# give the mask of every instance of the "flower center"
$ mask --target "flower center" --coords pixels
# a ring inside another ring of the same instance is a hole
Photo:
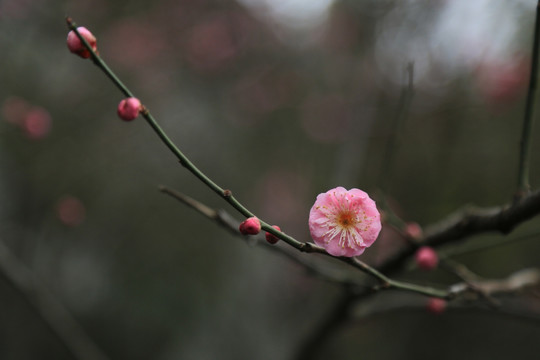
[[[356,217],[354,213],[350,211],[343,211],[338,214],[338,216],[337,221],[340,226],[344,228],[348,228],[354,226],[356,223]]]

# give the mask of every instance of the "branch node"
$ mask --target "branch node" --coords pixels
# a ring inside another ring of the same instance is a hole
[[[148,116],[149,112],[149,110],[143,105],[141,105],[140,109],[140,113],[144,116]]]

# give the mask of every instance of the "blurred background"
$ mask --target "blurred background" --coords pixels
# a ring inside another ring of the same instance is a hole
[[[256,242],[238,238],[156,189],[161,183],[241,219],[228,205],[182,168],[141,117],[128,124],[118,119],[115,108],[123,96],[91,62],[70,54],[66,46],[66,14],[94,33],[101,56],[144,103],[183,152],[219,185],[232,190],[236,197],[261,218],[303,241],[310,241],[306,218],[317,194],[338,186],[362,188],[378,199],[383,180],[388,201],[402,218],[425,227],[465,205],[494,206],[508,203],[516,190],[519,142],[528,77],[536,2],[529,0],[224,0],[90,1],[0,0],[0,241],[23,269],[28,268],[71,314],[100,349],[112,359],[292,359],[303,341],[314,333],[341,294],[340,287],[309,275],[305,269]],[[540,303],[528,292],[503,301],[506,311],[488,311],[481,306],[451,307],[439,317],[425,311],[425,297],[386,292],[357,307],[358,316],[320,344],[317,358],[348,359],[479,359],[534,358],[539,353]],[[0,275],[0,359],[73,359],[74,357],[5,273]],[[481,276],[498,279],[523,268],[538,266],[539,238],[533,235],[525,240],[456,257]],[[361,257],[374,266],[405,244],[403,238],[386,226],[376,245]],[[422,274],[411,266],[400,278],[442,287],[459,281],[442,270]],[[534,132],[530,181],[534,190],[540,182],[538,130]],[[539,232],[540,221],[534,218],[509,235],[513,237]],[[392,165],[385,171],[385,149],[395,139]],[[473,242],[497,240],[503,236],[490,234],[469,239]],[[414,91],[407,91],[409,65],[413,70]],[[408,108],[399,104],[405,93],[411,99]],[[307,260],[321,260],[315,255],[298,255]]]

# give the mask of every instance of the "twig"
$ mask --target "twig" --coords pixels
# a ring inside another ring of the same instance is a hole
[[[348,276],[342,271],[336,271],[316,265],[310,262],[298,257],[281,247],[269,244],[264,240],[262,234],[256,237],[259,244],[263,244],[265,249],[282,255],[303,267],[311,274],[326,281],[354,287],[366,287],[350,276]],[[182,193],[162,185],[159,185],[159,190],[179,201],[198,212],[207,218],[217,223],[235,236],[240,237],[246,240],[249,238],[244,236],[237,230],[240,222],[233,218],[229,213],[224,210],[215,210],[200,202]]]
[[[540,191],[536,191],[524,197],[518,202],[508,204],[504,206],[488,208],[467,208],[449,216],[448,218],[438,223],[427,227],[424,237],[419,245],[439,246],[458,241],[476,234],[490,232],[499,232],[505,234],[510,233],[516,226],[537,215],[540,214]],[[402,267],[406,259],[415,253],[417,247],[414,243],[409,245],[387,260],[379,267],[382,272],[388,274],[395,272]]]
[[[528,194],[530,190],[529,178],[530,148],[530,142],[532,134],[534,105],[534,98],[536,89],[538,58],[538,51],[540,31],[540,0],[537,4],[533,41],[531,67],[528,92],[527,94],[526,103],[522,133],[520,144],[519,164],[518,175],[518,190],[515,196],[516,201],[517,201]]]
[[[304,343],[300,349],[297,359],[303,360],[313,358],[320,346],[334,331],[345,323],[350,317],[350,313],[352,308],[356,302],[368,294],[374,294],[366,292],[357,296],[350,291],[346,291],[336,302],[332,311],[328,313],[323,322],[317,329]],[[490,280],[474,282],[474,285],[484,293],[489,296],[520,291],[528,287],[538,284],[540,281],[540,271],[537,269],[527,269],[515,273],[504,279],[500,280]],[[363,314],[362,318],[393,310],[402,310],[408,307],[400,303],[397,307],[394,300],[383,309]],[[459,283],[452,286],[450,290],[455,296],[468,294],[471,290],[469,283]],[[522,317],[526,319],[538,321],[538,318],[534,318],[527,314],[517,313],[511,313],[510,310],[499,307],[490,307],[497,314],[502,314]],[[409,306],[412,308],[419,308],[419,305]],[[421,307],[425,307],[424,303]]]
[[[469,269],[463,264],[457,262],[449,258],[439,254],[441,261],[441,267],[445,268],[454,274],[464,282],[468,286],[470,290],[476,293],[488,303],[491,307],[496,308],[500,307],[500,302],[494,298],[488,293],[481,288],[477,286],[477,282],[481,281],[480,277]]]
[[[388,191],[388,186],[391,175],[390,173],[394,162],[397,146],[397,141],[400,136],[403,123],[408,115],[410,106],[414,93],[414,88],[413,84],[414,76],[414,63],[411,62],[405,67],[406,81],[402,88],[396,115],[391,125],[390,136],[385,149],[382,166],[377,183],[382,191]]]
[[[412,284],[407,284],[389,279],[381,273],[358,260],[345,257],[335,257],[327,253],[325,249],[312,243],[306,242],[301,242],[281,231],[278,231],[267,223],[259,219],[260,221],[262,230],[271,233],[291,246],[302,252],[313,253],[317,253],[334,258],[351,265],[382,282],[382,288],[402,289],[401,290],[418,292],[430,296],[434,296],[446,298],[451,295],[447,292]],[[146,108],[145,107],[141,113],[148,123],[183,166],[244,216],[251,217],[256,216],[246,208],[233,196],[231,191],[221,188],[194,165],[176,146],[166,134]],[[90,46],[77,30],[77,26],[69,16],[66,20],[69,28],[76,33],[80,40],[89,51],[94,62],[113,82],[126,96],[132,97],[134,96]]]
[[[371,289],[376,290],[393,289],[418,293],[428,296],[446,298],[451,298],[452,294],[447,291],[419,285],[398,281],[391,279],[367,264],[356,258],[342,257],[334,257],[326,253],[322,254],[335,258],[356,268],[376,279],[381,283]],[[240,235],[238,228],[238,224],[230,215],[224,216],[217,211],[183,194],[164,186],[160,186],[159,190],[171,196],[199,212],[201,214],[225,227],[236,235]],[[328,280],[348,286],[362,286],[357,282],[338,274],[329,272],[299,259],[299,258],[287,252],[278,250],[289,258],[305,267],[312,272],[317,275]],[[270,249],[280,249],[271,245]],[[226,215],[226,212],[221,213]]]
[[[481,290],[484,294],[491,295],[514,293],[520,291],[528,287],[540,284],[540,270],[535,268],[528,269],[523,269],[516,272],[503,279],[474,281],[473,283],[475,287]],[[466,283],[459,283],[451,286],[450,291],[456,294],[464,293],[469,291],[469,285]]]
[[[195,176],[245,217],[251,217],[255,215],[250,211],[234,197],[230,190],[221,188],[192,163],[171,140],[153,117],[147,108],[143,107],[141,114],[154,131],[162,141],[177,158],[182,166],[183,166]],[[122,93],[128,97],[134,97],[133,93],[127,88],[80,34],[77,29],[77,25],[71,18],[67,17],[66,20],[68,26],[79,38],[84,45],[88,50],[95,65],[99,67],[119,89]],[[324,249],[308,242],[300,242],[292,237],[277,230],[272,227],[267,223],[261,220],[261,227],[300,251],[309,252],[325,253]]]
[[[0,242],[0,275],[4,277],[23,297],[37,313],[39,316],[64,345],[67,349],[76,359],[83,360],[107,360],[108,358],[89,337],[84,330],[64,307],[54,297],[29,269],[13,255],[6,245]]]

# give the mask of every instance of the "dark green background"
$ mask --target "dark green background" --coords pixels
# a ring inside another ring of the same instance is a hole
[[[385,146],[394,135],[405,66],[412,61],[415,67],[415,90],[408,116],[398,132],[394,162],[387,177],[389,202],[403,219],[427,226],[466,204],[493,206],[510,202],[517,185],[518,150],[527,80],[519,71],[507,97],[493,99],[482,82],[482,69],[493,67],[492,77],[500,74],[507,58],[492,56],[467,62],[466,57],[443,61],[433,45],[433,53],[414,52],[414,44],[434,41],[433,25],[443,17],[446,1],[335,1],[328,24],[313,41],[263,21],[233,1],[28,1],[0,0],[0,103],[13,96],[47,109],[52,117],[52,132],[42,140],[29,140],[19,128],[4,120],[0,124],[0,238],[22,262],[32,269],[111,359],[288,359],[317,327],[339,294],[339,287],[309,276],[301,267],[255,243],[247,244],[157,190],[158,184],[165,184],[216,208],[227,208],[237,219],[242,218],[180,166],[141,117],[129,124],[117,119],[116,106],[123,96],[93,64],[68,53],[65,43],[67,32],[64,17],[68,14],[96,35],[100,54],[150,110],[183,152],[221,186],[228,189],[257,215],[303,241],[308,241],[307,216],[317,194],[337,186],[362,188],[377,199]],[[319,359],[480,359],[535,358],[539,351],[539,299],[528,295],[503,300],[506,309],[532,315],[524,318],[485,310],[483,306],[453,306],[443,315],[434,317],[423,309],[424,298],[389,291],[358,307],[359,318],[346,325],[320,346]],[[72,358],[16,290],[0,275],[0,358],[8,360]],[[526,267],[538,266],[539,244],[533,239],[457,258],[482,276],[498,278]],[[507,52],[529,57],[534,17],[534,5],[500,0],[487,9],[496,21],[511,21],[517,28],[507,45]],[[56,202],[68,193],[79,198],[86,207],[86,220],[76,228],[63,225],[55,215]],[[361,259],[375,265],[405,242],[387,227],[378,241]],[[444,286],[459,281],[441,270],[425,275],[413,270],[401,275],[408,280]],[[534,129],[530,184],[535,188],[539,185],[538,131]],[[380,53],[381,36],[388,28],[396,38],[391,49]],[[534,232],[540,225],[536,219],[518,228],[513,236]],[[481,39],[486,48],[499,37],[497,30]],[[451,20],[466,27],[468,19],[456,18]],[[431,63],[426,74],[421,69],[427,58]],[[500,235],[487,235],[479,238],[488,241]]]

